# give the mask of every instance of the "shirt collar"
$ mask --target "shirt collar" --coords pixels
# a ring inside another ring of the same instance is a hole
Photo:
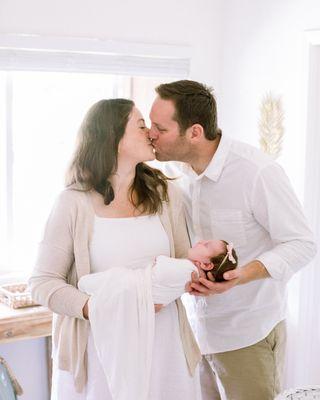
[[[222,172],[226,159],[228,155],[231,144],[231,140],[224,134],[222,134],[218,147],[213,157],[208,165],[202,174],[198,175],[192,168],[189,164],[184,164],[182,168],[183,172],[191,178],[195,180],[200,180],[205,176],[210,179],[214,181],[218,181]]]

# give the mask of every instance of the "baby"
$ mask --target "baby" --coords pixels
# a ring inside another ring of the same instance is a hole
[[[210,240],[206,241],[200,241],[188,250],[188,259],[194,263],[198,268],[203,270],[209,280],[219,282],[226,281],[223,277],[224,273],[237,267],[238,259],[232,243],[228,244],[226,241],[220,240]]]
[[[204,271],[209,280],[219,282],[224,281],[223,274],[227,271],[236,268],[238,259],[232,244],[229,244],[222,240],[210,240],[198,242],[188,250],[188,259],[177,259],[161,255],[156,257],[154,261],[146,265],[141,264],[141,269],[132,269],[132,265],[122,266],[122,270],[125,274],[128,282],[136,276],[137,279],[142,279],[139,271],[150,270],[147,280],[144,280],[145,284],[150,286],[153,304],[166,305],[177,299],[186,292],[186,285],[191,279],[191,274],[200,270]],[[115,269],[110,269],[106,271],[82,276],[78,284],[79,289],[90,295],[97,293],[104,284],[105,280],[110,280]],[[131,291],[130,283],[121,282],[121,285],[116,289],[119,294],[122,290]]]
[[[186,291],[185,286],[191,279],[191,273],[194,272],[198,273],[200,270],[204,271],[209,280],[220,282],[224,281],[223,274],[227,271],[237,268],[238,259],[232,244],[229,244],[222,240],[210,240],[206,241],[201,241],[195,244],[188,252],[188,259],[177,259],[164,256],[157,256],[152,268],[152,296],[155,304],[159,304],[166,305],[178,298]]]

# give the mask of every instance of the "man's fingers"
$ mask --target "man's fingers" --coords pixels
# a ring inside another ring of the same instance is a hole
[[[203,295],[208,295],[209,293],[208,289],[204,286],[201,284],[196,283],[192,283],[191,286],[191,288],[195,290]]]
[[[187,282],[185,286],[185,291],[191,293],[192,290],[191,286],[191,282]]]
[[[206,274],[203,269],[200,269],[199,272],[199,278],[206,278]]]
[[[228,281],[222,282],[211,282],[211,281],[206,279],[200,278],[199,281],[201,284],[210,290],[211,293],[215,293],[219,294],[224,292],[228,290],[232,287],[234,286],[234,281],[230,282],[232,281],[226,282]]]
[[[233,269],[235,270],[228,271],[223,274],[224,279],[226,280],[230,280],[234,279],[239,278],[240,274],[240,269]]]
[[[194,270],[191,274],[191,278],[192,282],[198,282],[199,280],[199,276]]]
[[[200,278],[199,281],[200,283],[209,289],[214,289],[214,287],[215,283],[205,278]]]
[[[214,282],[215,280],[214,276],[213,276],[212,272],[209,271],[207,274],[207,278],[208,277],[210,281]]]

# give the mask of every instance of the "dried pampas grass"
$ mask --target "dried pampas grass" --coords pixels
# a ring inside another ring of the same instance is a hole
[[[260,109],[260,120],[259,124],[260,142],[260,146],[263,151],[271,156],[275,159],[279,157],[282,149],[282,143],[284,132],[283,121],[284,117],[281,98],[280,97],[276,97],[270,93],[265,95],[262,101]]]

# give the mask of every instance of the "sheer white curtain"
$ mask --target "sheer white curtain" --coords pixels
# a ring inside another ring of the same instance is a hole
[[[309,82],[307,124],[306,165],[305,188],[305,209],[318,246],[318,253],[309,266],[301,271],[290,284],[289,293],[292,309],[288,319],[288,344],[287,381],[286,386],[294,387],[302,385],[320,385],[320,314],[319,310],[320,304],[320,180],[320,117],[319,113],[320,105],[320,46],[310,46]]]

